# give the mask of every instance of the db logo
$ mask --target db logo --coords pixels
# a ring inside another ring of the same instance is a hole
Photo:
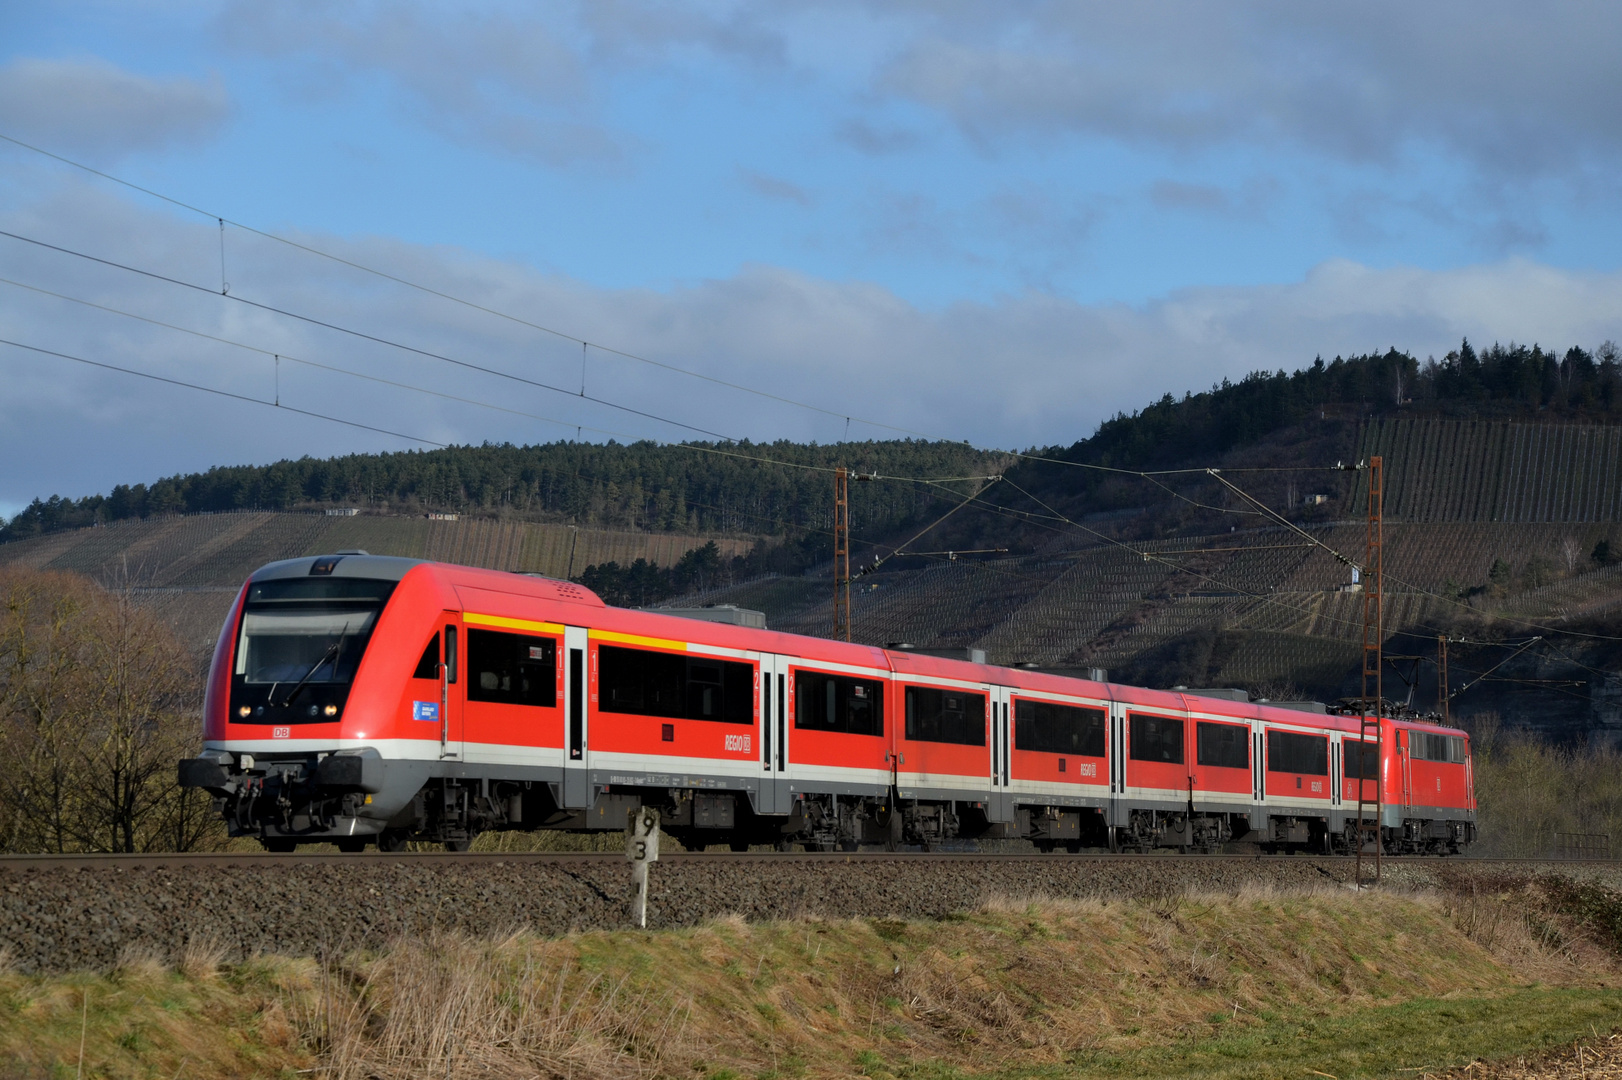
[[[278,739],[290,738],[290,727],[274,727],[272,733],[272,737]]]
[[[1323,781],[1313,781],[1311,784],[1311,790],[1316,793],[1321,793],[1323,790]]]
[[[729,752],[740,752],[747,753],[751,752],[751,735],[726,735],[724,742],[725,750]]]

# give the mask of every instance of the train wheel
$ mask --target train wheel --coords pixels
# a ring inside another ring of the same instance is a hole
[[[369,838],[362,837],[345,837],[337,839],[336,844],[339,851],[345,853],[357,853],[365,851]]]
[[[471,848],[473,841],[471,837],[443,841],[443,845],[446,851],[459,853],[466,852]]]
[[[276,853],[290,853],[296,851],[297,843],[293,838],[277,837],[263,837],[259,840],[266,851]]]
[[[846,838],[839,841],[838,846],[838,850],[844,852],[856,852],[859,848],[859,844],[857,840],[853,838]]]
[[[396,853],[405,851],[408,840],[408,834],[403,830],[386,830],[378,836],[378,847],[381,852]]]
[[[1067,841],[1065,846],[1066,850],[1069,854],[1080,854],[1083,846],[1081,840],[1075,840],[1071,841]]]
[[[750,844],[746,841],[730,841],[728,846],[731,852],[748,852]]]

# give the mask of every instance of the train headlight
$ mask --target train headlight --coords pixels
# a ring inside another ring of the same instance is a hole
[[[333,704],[328,704],[324,709],[324,714],[328,717],[335,717],[338,713],[338,707]]]
[[[251,707],[244,705],[239,708],[238,713],[239,717],[246,718],[250,716],[252,712]]]

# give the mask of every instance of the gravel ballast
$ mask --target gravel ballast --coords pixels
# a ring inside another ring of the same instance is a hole
[[[19,971],[43,973],[107,969],[137,957],[173,962],[193,943],[220,948],[231,961],[257,954],[316,955],[373,947],[436,927],[492,936],[526,928],[544,936],[629,925],[630,871],[623,859],[520,856],[359,856],[317,861],[277,855],[197,862],[110,859],[90,865],[0,862],[0,950]],[[649,928],[691,925],[731,914],[751,920],[799,917],[937,918],[1003,897],[1126,898],[1209,890],[1229,893],[1249,884],[1290,888],[1348,884],[1354,871],[1348,859],[1017,857],[847,857],[831,855],[794,859],[710,855],[668,857],[650,868]],[[1528,874],[1528,865],[1454,860],[1387,862],[1385,884],[1408,889],[1441,885],[1440,876]],[[1550,869],[1622,884],[1622,867],[1565,864]]]

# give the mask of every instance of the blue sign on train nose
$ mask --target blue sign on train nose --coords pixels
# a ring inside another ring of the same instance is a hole
[[[439,703],[432,701],[414,701],[413,706],[413,720],[438,722],[439,718]]]

